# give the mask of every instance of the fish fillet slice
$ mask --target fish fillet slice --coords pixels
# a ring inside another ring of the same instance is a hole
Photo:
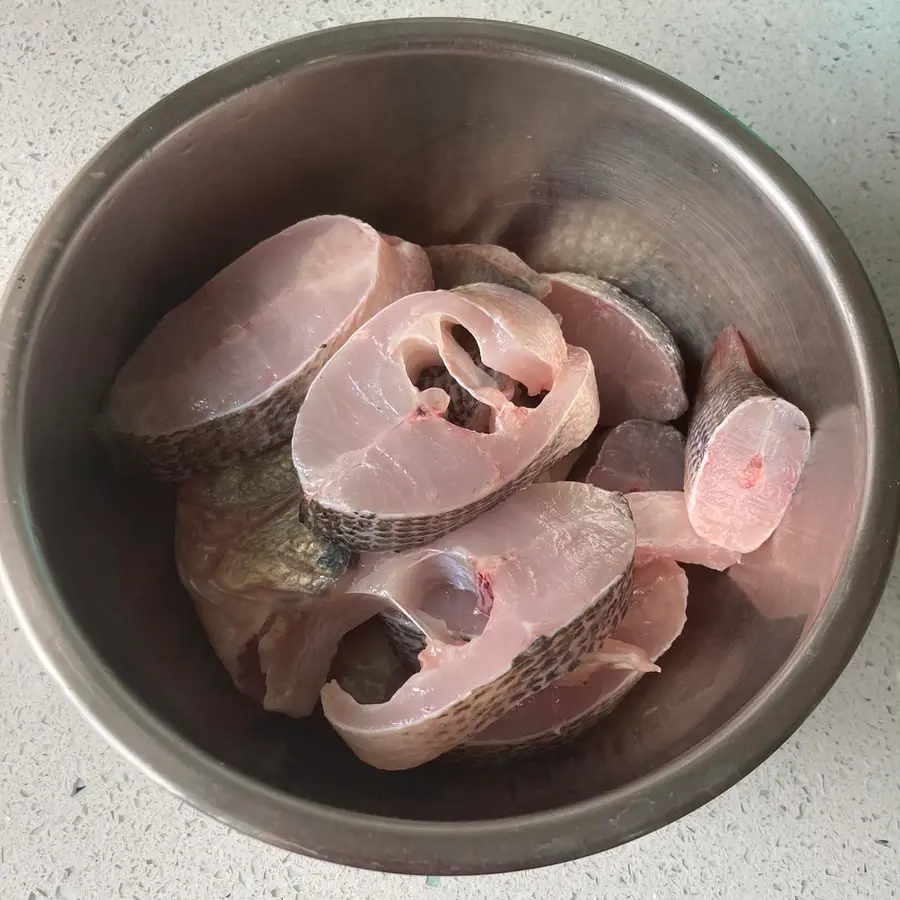
[[[694,564],[721,571],[742,560],[740,553],[708,542],[696,533],[688,517],[684,493],[680,491],[651,491],[628,494],[626,498],[634,519],[637,538],[637,559],[641,561],[664,557],[688,564]]]
[[[345,216],[322,216],[301,222],[253,247],[164,317],[119,372],[110,392],[103,428],[133,450],[159,477],[176,479],[220,467],[284,441],[290,436],[296,411],[321,366],[362,323],[398,297],[432,287],[430,267],[422,249],[395,238],[385,239],[368,225]]]
[[[640,418],[663,422],[677,419],[687,410],[688,402],[684,387],[684,362],[670,331],[653,313],[609,283],[589,276],[567,273],[549,275],[552,287],[550,294],[542,300],[552,312],[561,316],[563,333],[567,343],[587,349],[594,363],[600,401],[600,424],[614,426],[628,419]]]
[[[718,339],[704,367],[699,395],[687,439],[685,487],[688,514],[696,532],[708,541],[741,553],[751,553],[764,543],[781,522],[805,467],[810,445],[810,423],[802,411],[770,390],[752,370],[741,336],[736,329],[726,329]]]
[[[298,520],[299,487],[286,446],[222,471],[188,480],[180,487],[176,536],[176,561],[180,578],[194,601],[195,608],[213,647],[238,689],[260,701],[265,708],[294,716],[308,715],[316,704],[337,647],[343,635],[380,610],[382,604],[344,595],[340,585],[350,562],[350,552],[309,532]]]
[[[546,276],[540,275],[528,266],[514,253],[502,247],[485,244],[459,244],[426,247],[425,250],[432,268],[435,287],[439,289],[450,289],[473,283],[488,283],[504,285],[532,296],[540,300],[550,292],[550,283]]]
[[[354,549],[377,551],[418,547],[469,521],[532,480],[587,439],[597,421],[597,396],[591,361],[585,350],[566,346],[555,318],[539,301],[503,286],[481,284],[452,291],[425,292],[398,300],[359,330],[322,370],[298,415],[293,440],[294,460],[304,494],[304,514],[311,527]],[[448,421],[449,394],[439,387],[417,388],[418,374],[440,364],[472,399],[490,410],[491,430],[485,434]],[[500,373],[523,386],[534,407],[518,405],[490,372]],[[478,361],[456,338],[460,325],[478,346]]]
[[[683,490],[685,441],[682,434],[673,426],[645,420],[629,420],[614,428],[605,436],[594,464],[584,480],[601,488],[629,493],[633,492]]]
[[[428,547],[403,553],[367,556],[350,590],[389,599],[402,609],[419,610],[430,589],[441,580],[466,588],[488,617],[482,634],[466,643],[447,635],[430,636],[420,658],[422,666],[386,703],[362,706],[332,681],[322,689],[322,702],[327,719],[363,761],[383,769],[405,769],[427,762],[471,737],[520,701],[576,668],[619,624],[630,600],[635,537],[630,515],[623,497],[581,483],[533,484],[495,508]]]
[[[636,567],[631,605],[618,628],[603,643],[599,652],[570,674],[557,680],[553,685],[525,700],[479,733],[458,752],[469,756],[495,756],[533,752],[576,737],[613,709],[647,672],[660,672],[657,661],[680,635],[686,621],[687,579],[681,567],[671,560],[660,559]]]

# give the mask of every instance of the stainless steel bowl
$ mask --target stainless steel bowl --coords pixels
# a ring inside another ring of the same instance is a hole
[[[424,20],[360,25],[300,38],[242,58],[185,86],[127,127],[69,186],[26,251],[6,296],[0,327],[0,364],[7,380],[2,400],[2,504],[0,512],[4,588],[44,664],[90,721],[151,777],[201,809],[267,842],[341,863],[416,873],[475,873],[534,867],[603,850],[666,824],[726,789],[771,753],[822,698],[855,649],[880,597],[897,536],[900,408],[896,359],[878,304],[851,247],[811,191],[779,157],[723,110],[667,76],[609,50],[556,34],[486,22]],[[195,620],[172,566],[172,495],[166,487],[113,470],[92,436],[91,421],[117,368],[158,318],[244,249],[300,218],[320,212],[346,212],[419,242],[480,240],[505,243],[544,266],[596,270],[643,297],[673,328],[695,363],[721,327],[736,324],[750,340],[769,379],[809,414],[816,428],[813,456],[787,520],[772,541],[729,576],[691,572],[690,624],[657,677],[646,678],[615,715],[574,746],[543,758],[486,769],[438,763],[407,773],[384,773],[362,766],[318,719],[301,723],[263,714],[234,692]]]

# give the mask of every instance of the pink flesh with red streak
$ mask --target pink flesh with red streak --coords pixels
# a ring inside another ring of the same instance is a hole
[[[743,553],[753,552],[766,541],[781,521],[798,484],[809,453],[810,431],[808,419],[797,407],[772,393],[753,372],[741,336],[735,329],[727,329],[717,341],[704,369],[701,395],[689,435],[689,464],[685,484],[689,516],[697,532],[710,541]]]
[[[597,655],[571,674],[523,702],[475,736],[470,745],[518,743],[563,729],[565,725],[583,716],[610,697],[637,683],[643,673],[660,671],[655,664],[680,634],[686,621],[687,579],[682,569],[671,560],[661,559],[636,567],[632,604],[618,629],[603,644]]]
[[[740,553],[711,544],[696,533],[688,517],[684,493],[680,491],[652,491],[627,494],[626,498],[634,517],[637,539],[637,557],[638,561],[664,557],[671,558],[683,563],[699,565],[722,571],[741,560]]]
[[[320,373],[298,415],[293,442],[294,461],[306,496],[336,509],[399,516],[443,513],[474,502],[510,481],[547,451],[561,431],[577,420],[586,423],[576,443],[583,441],[596,421],[597,410],[590,357],[580,348],[567,347],[554,317],[540,302],[516,291],[493,285],[476,285],[454,291],[436,291],[409,296],[394,303],[357,332]],[[416,389],[416,372],[440,363],[474,398],[492,409],[493,430],[483,435],[444,421],[449,398],[441,388]],[[536,409],[519,407],[455,340],[451,331],[460,324],[476,338],[484,365],[510,376],[533,396],[547,392]],[[574,449],[574,437],[563,449]]]

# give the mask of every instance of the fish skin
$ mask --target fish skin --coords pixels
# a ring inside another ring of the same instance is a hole
[[[284,443],[253,457],[239,461],[225,469],[206,475],[196,477],[182,487],[181,491],[190,503],[204,507],[230,511],[243,508],[268,507],[282,500],[299,498],[299,484],[293,466],[289,443]]]
[[[329,679],[334,680],[358,702],[366,704],[386,702],[400,686],[415,671],[415,667],[406,663],[394,650],[381,617],[375,616],[344,636],[333,661]]]
[[[627,421],[612,429],[605,435],[594,463],[586,475],[586,481],[604,489],[628,493],[659,490],[681,490],[684,482],[685,437],[671,425],[636,419]]]
[[[345,216],[321,216],[297,224],[258,244],[219,273],[189,299],[167,313],[116,376],[97,431],[106,439],[126,449],[162,480],[181,481],[200,473],[222,468],[289,439],[297,410],[319,370],[364,321],[402,295],[431,288],[432,278],[425,251],[397,238],[386,238],[364,223]],[[295,344],[279,348],[286,355],[280,360],[269,345],[251,387],[246,373],[257,370],[245,360],[235,365],[236,353],[259,356],[259,330],[266,326],[268,343],[285,338],[266,319],[274,315],[316,323]],[[348,286],[320,265],[323,241],[342,247],[355,239],[354,251],[367,267],[358,284]],[[327,279],[321,290],[327,295],[303,293],[310,281],[297,281],[298,245],[310,260],[310,276]],[[210,392],[212,360],[225,373],[241,371],[242,383],[233,378],[216,399]],[[333,321],[302,315],[304,305],[325,303],[347,315]],[[272,292],[270,301],[253,292]],[[208,323],[205,336],[197,321]],[[277,372],[272,370],[272,359],[278,359]]]
[[[175,552],[177,569],[213,647],[238,689],[259,701],[266,709],[300,717],[312,713],[339,642],[345,633],[380,611],[382,604],[344,594],[343,588],[352,560],[350,552],[309,531],[298,519],[299,485],[293,470],[289,444],[218,472],[199,476],[182,484],[179,489]]]
[[[800,479],[809,453],[811,430],[806,414],[771,390],[753,371],[742,337],[735,328],[723,330],[705,364],[686,444],[685,492],[688,514],[696,532],[710,542],[741,553],[750,553],[762,545],[780,524]],[[736,435],[741,435],[741,445],[734,445]]]
[[[563,334],[570,345],[585,347],[594,362],[600,401],[600,425],[615,426],[629,419],[640,418],[663,422],[675,420],[685,413],[689,405],[684,385],[684,361],[671,333],[662,321],[645,307],[613,285],[598,278],[574,273],[557,273],[548,276],[553,287],[543,302],[554,313],[561,316]],[[636,370],[633,350],[640,346],[643,350],[642,367]],[[626,347],[631,351],[628,356],[621,355]]]
[[[201,572],[224,592],[248,597],[258,592],[268,601],[277,593],[290,601],[295,595],[312,596],[329,592],[350,568],[352,552],[312,532],[298,521],[300,489],[293,467],[289,443],[223,470],[198,476],[180,485],[178,494],[179,548],[187,567],[193,572]]]
[[[470,521],[525,486],[586,440],[597,421],[597,396],[591,361],[584,350],[566,346],[556,320],[539,301],[512,289],[482,284],[447,292],[422,293],[399,300],[360,329],[324,368],[297,417],[293,446],[294,460],[304,493],[302,515],[311,528],[356,551],[402,550],[424,545]],[[469,393],[494,409],[495,431],[481,435],[452,425],[444,419],[450,400],[443,390],[418,391],[408,370],[411,358],[426,366],[433,365],[437,355]],[[547,392],[535,409],[517,405],[488,372],[500,372],[522,384],[532,397]],[[449,322],[458,323],[476,337],[483,365],[479,367],[450,334]],[[341,418],[335,421],[334,408],[341,409]]]
[[[561,687],[579,686],[585,684],[600,669],[610,669],[637,672],[642,674],[657,673],[661,670],[644,649],[637,645],[627,643],[613,636],[606,639],[597,652],[585,660],[579,668],[557,680],[555,684]],[[651,561],[643,566],[653,565],[656,561]]]
[[[531,269],[517,254],[502,247],[488,244],[457,244],[432,246],[424,248],[433,271],[435,289],[450,289],[469,284],[480,283],[499,284],[530,295],[541,301],[551,290],[549,279]]]
[[[634,518],[637,538],[637,558],[640,563],[659,558],[671,558],[681,563],[698,565],[721,571],[741,561],[742,554],[709,542],[695,532],[688,516],[684,493],[680,491],[650,491],[626,494],[626,498]]]
[[[632,602],[619,627],[602,644],[599,652],[570,674],[558,679],[553,685],[525,700],[453,752],[453,757],[461,760],[493,762],[539,753],[575,739],[613,711],[646,673],[661,671],[657,663],[681,633],[685,623],[688,591],[687,577],[679,565],[671,560],[659,559],[635,567]],[[604,655],[619,662],[603,666],[596,665]]]
[[[407,616],[397,611],[387,611],[382,613],[380,617],[384,624],[388,640],[399,658],[412,665],[416,664],[420,653],[426,648],[426,638],[421,629]]]
[[[321,690],[326,717],[363,762],[388,770],[410,768],[436,758],[472,736],[526,697],[578,667],[620,623],[631,601],[634,537],[629,510],[622,496],[576,483],[533,484],[488,513],[426,548],[361,560],[361,571],[350,590],[391,595],[399,607],[412,608],[426,583],[419,574],[421,565],[446,564],[457,572],[469,565],[474,593],[480,583],[482,567],[491,572],[491,610],[483,635],[466,644],[432,636],[420,658],[423,669],[411,677],[386,704],[361,707],[332,681]],[[537,595],[522,589],[537,577],[543,586]],[[575,592],[566,572],[578,569]]]

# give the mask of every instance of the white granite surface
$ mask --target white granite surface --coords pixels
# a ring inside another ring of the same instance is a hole
[[[425,880],[358,872],[291,856],[234,833],[178,802],[121,761],[76,715],[35,661],[0,603],[0,899],[57,900],[249,898],[516,898],[520,900],[719,898],[814,898],[820,900],[900,897],[900,582],[895,576],[867,637],[849,668],[815,714],[775,756],[727,794],[672,826],[603,856],[536,872],[426,884]],[[662,68],[706,93],[754,127],[800,171],[836,215],[867,267],[895,327],[900,329],[900,6],[893,0],[746,0],[452,0],[256,0],[2,0],[0,21],[0,277],[4,277],[57,192],[87,158],[137,113],[190,78],[255,47],[312,29],[385,16],[465,15],[523,21],[597,40]]]

